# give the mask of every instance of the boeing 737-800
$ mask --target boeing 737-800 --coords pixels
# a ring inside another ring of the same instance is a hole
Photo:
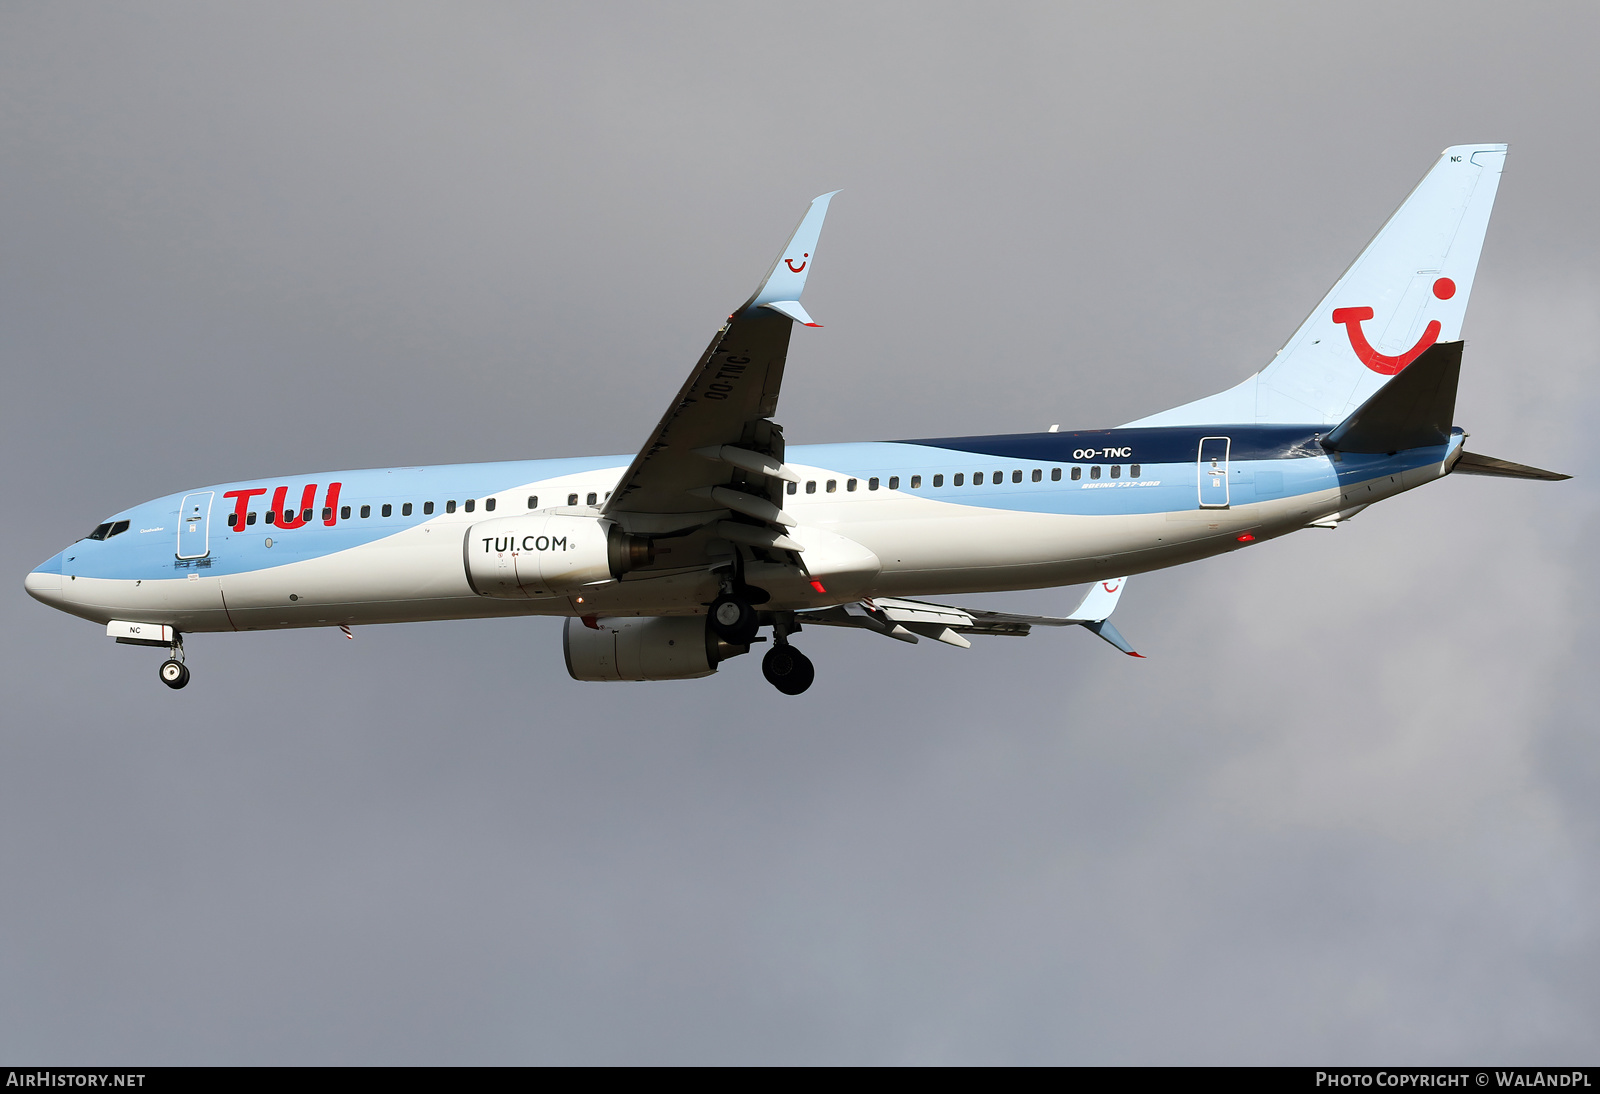
[[[173,689],[188,683],[182,637],[190,634],[517,615],[564,616],[564,652],[571,677],[590,682],[704,677],[772,632],[762,671],[779,691],[797,695],[812,683],[814,667],[791,641],[807,625],[847,626],[914,643],[923,637],[965,648],[971,635],[1026,635],[1034,626],[1084,626],[1127,654],[1138,656],[1108,620],[1129,575],[1242,549],[1306,528],[1330,528],[1374,503],[1453,473],[1548,479],[1567,477],[1469,452],[1453,419],[1466,307],[1505,156],[1505,145],[1452,146],[1267,366],[1227,391],[1111,429],[791,446],[775,417],[792,328],[817,326],[800,302],[832,194],[816,198],[757,290],[723,325],[636,455],[285,475],[188,489],[119,512],[26,576],[26,590],[41,602],[100,624],[119,642],[168,649],[159,677]],[[1030,616],[942,605],[922,597],[1088,583],[1094,586],[1070,617]]]

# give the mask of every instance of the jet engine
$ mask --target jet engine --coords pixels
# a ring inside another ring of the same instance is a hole
[[[468,529],[463,544],[465,573],[471,589],[480,596],[500,598],[534,598],[565,594],[587,585],[622,577],[623,573],[653,560],[654,548],[650,540],[627,534],[613,522],[597,517],[535,513],[477,522]]]
[[[691,679],[711,675],[722,660],[748,652],[749,646],[728,644],[710,631],[705,616],[655,617],[567,619],[562,643],[569,676],[580,681],[630,681]]]

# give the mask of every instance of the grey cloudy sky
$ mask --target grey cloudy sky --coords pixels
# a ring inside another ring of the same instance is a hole
[[[1598,10],[1591,4],[1060,5],[34,4],[0,3],[0,464],[7,514],[0,601],[0,1058],[26,1063],[1041,1062],[1595,1062],[1600,1020],[1600,780],[1596,486],[1452,478],[1323,530],[1132,582],[1117,621],[1149,659],[1124,659],[1080,631],[950,649],[807,631],[819,683],[798,700],[774,694],[750,657],[703,682],[605,686],[568,681],[553,621],[494,621],[195,638],[186,692],[158,685],[156,660],[25,597],[24,573],[117,508],[203,483],[319,469],[634,451],[720,320],[751,289],[811,196],[839,186],[806,301],[825,329],[796,332],[779,417],[796,443],[1112,425],[1228,386],[1264,363],[1448,143],[1509,140],[1511,150],[1472,303],[1458,418],[1480,452],[1576,472],[1599,407]],[[1053,589],[990,600],[1056,611],[1077,593]]]

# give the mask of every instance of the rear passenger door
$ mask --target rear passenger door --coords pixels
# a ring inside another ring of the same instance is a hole
[[[1207,437],[1200,440],[1197,472],[1198,480],[1198,504],[1201,509],[1212,508],[1229,508],[1228,465],[1230,437]]]

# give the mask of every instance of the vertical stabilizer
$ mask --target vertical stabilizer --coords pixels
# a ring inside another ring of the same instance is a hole
[[[1223,392],[1128,424],[1138,426],[1226,423],[1332,423],[1341,421],[1435,343],[1458,341],[1505,156],[1506,144],[1451,146],[1265,369]]]

